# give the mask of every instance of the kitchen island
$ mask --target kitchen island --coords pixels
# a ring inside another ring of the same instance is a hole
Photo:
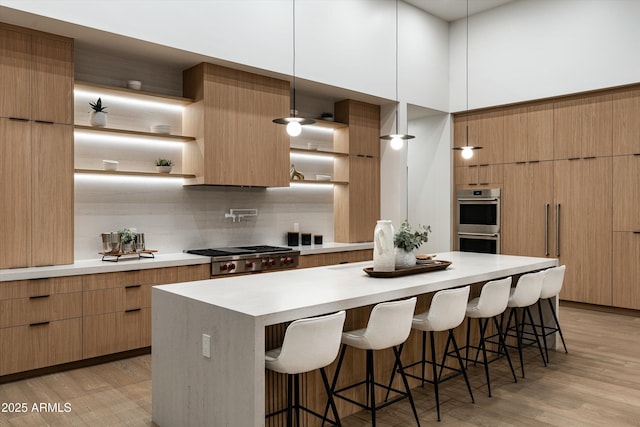
[[[371,262],[358,263],[182,283],[153,287],[152,365],[153,421],[161,427],[213,425],[218,426],[261,426],[265,424],[265,378],[264,357],[266,328],[301,318],[343,310],[351,310],[385,301],[433,293],[439,290],[472,284],[556,266],[557,259],[455,252],[438,254],[439,259],[451,261],[452,265],[446,270],[387,279],[372,278],[363,273],[363,268],[372,266]]]

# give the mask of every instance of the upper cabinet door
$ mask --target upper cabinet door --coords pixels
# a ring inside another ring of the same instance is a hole
[[[348,138],[341,138],[336,149],[354,155],[378,158],[380,157],[380,111],[379,106],[353,100],[346,100],[335,103],[335,113],[336,121],[348,124],[348,129],[341,133],[347,133]]]
[[[511,108],[504,111],[504,159],[504,163],[516,163],[528,161],[540,161],[553,159],[553,103],[543,103],[529,106]]]
[[[640,89],[637,89],[613,94],[613,155],[640,154]]]
[[[32,119],[42,121],[66,124],[73,124],[73,46],[71,41],[45,37],[33,36],[31,41],[32,51]]]
[[[584,157],[595,157],[610,156],[612,152],[612,95],[596,95],[589,97],[556,102],[554,108],[554,124],[555,128],[554,159],[568,159]]]
[[[528,132],[528,126],[527,107],[515,107],[504,111],[504,127],[505,131],[504,152],[504,163],[514,163],[525,162],[529,160],[528,155],[528,141],[529,137]]]
[[[30,35],[0,27],[0,117],[31,119],[30,73],[31,68],[30,51]]]
[[[476,133],[477,137],[476,142],[472,141],[473,143],[483,147],[483,149],[479,150],[475,153],[478,157],[478,165],[491,164],[498,164],[503,163],[504,131],[504,115],[502,111],[496,111],[478,114],[474,122],[477,129]]]

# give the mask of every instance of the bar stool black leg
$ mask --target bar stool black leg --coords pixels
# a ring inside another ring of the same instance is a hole
[[[426,355],[426,331],[422,331],[422,356],[421,375],[422,381],[421,386],[424,387],[425,381],[425,377]],[[394,369],[395,371],[395,366]]]
[[[406,376],[404,370],[402,363],[400,358],[404,344],[400,344],[397,348],[393,347],[394,352],[397,366],[401,376],[412,410],[418,427],[420,427],[420,423],[416,408]]]
[[[293,423],[292,419],[293,399],[293,379],[292,375],[287,375],[287,417],[286,421],[287,423],[287,427],[292,427]]]
[[[525,308],[525,312],[523,315],[523,329],[524,331],[524,326],[525,314],[528,315],[533,331],[539,351],[545,367],[547,366],[547,362],[543,353],[542,346],[539,336],[535,328],[532,315],[530,310],[530,306]]]
[[[333,413],[334,419],[334,424],[337,426],[341,426],[341,423],[335,402],[333,398],[333,394],[330,387],[325,370],[324,368],[320,368],[320,372],[326,392],[328,396],[328,402],[330,406]],[[328,421],[325,413],[322,422],[323,427],[326,420]]]
[[[453,330],[449,330],[449,334],[451,338],[454,348],[458,361],[461,370],[469,392],[470,398],[471,396],[471,400],[475,405],[475,401],[465,367],[464,367],[459,349],[456,342],[453,332]]]
[[[434,332],[430,330],[431,359],[432,361],[432,370],[434,390],[436,402],[437,412],[437,418],[439,422],[441,419],[440,413],[439,398],[439,376],[437,372],[437,362],[435,350],[435,343]]]
[[[347,344],[343,344],[339,357],[335,373],[332,381],[330,390],[331,392],[331,396],[333,396],[337,383],[339,374],[344,358],[347,348]],[[323,418],[326,418],[330,407],[330,402],[327,402],[323,415]]]
[[[547,300],[551,309],[552,314],[559,333],[565,350],[565,353],[569,353],[568,352],[566,345],[560,325],[556,314],[555,309],[551,300],[551,298],[547,299]]]
[[[375,427],[376,425],[376,412],[375,389],[374,364],[373,363],[373,350],[366,350],[366,363],[367,377],[369,380],[368,384],[370,389],[369,396],[369,404],[372,416],[372,426]]]
[[[300,395],[299,378],[299,374],[295,374],[294,377],[294,402],[296,426],[300,426]]]
[[[466,342],[465,355],[465,368],[468,367],[470,340],[471,319],[472,318],[467,318]]]
[[[513,308],[515,315],[515,323],[517,342],[517,346],[522,374],[522,378],[525,378],[525,373],[523,360],[522,345],[522,325],[519,321],[519,315],[518,317],[519,308]],[[507,330],[509,330],[509,324],[507,324]],[[524,312],[523,314],[523,320],[524,318]]]
[[[482,350],[485,374],[487,380],[487,384],[488,392],[489,397],[492,397],[491,392],[490,381],[490,377],[489,373],[487,356],[486,351],[486,347],[484,333],[486,329],[486,325],[488,324],[488,319],[485,319],[484,327],[481,325],[483,324],[482,319],[479,319],[481,333],[480,338],[479,347],[478,352],[480,349]],[[476,357],[477,360],[477,354]]]
[[[537,304],[538,308],[538,311],[540,322],[541,327],[543,344],[544,344],[545,354],[547,362],[549,361],[549,356],[546,335],[547,337],[544,321],[542,309],[542,304],[541,300],[538,300]]]
[[[504,352],[511,370],[513,378],[515,383],[517,383],[517,378],[515,372],[507,347],[506,348],[505,338],[502,332],[501,327],[503,325],[500,325],[496,317],[493,318],[495,326],[498,332],[499,340],[499,341],[504,349]]]

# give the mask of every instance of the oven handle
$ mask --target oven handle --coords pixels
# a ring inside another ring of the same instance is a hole
[[[497,238],[500,236],[496,233],[476,233],[462,232],[458,232],[458,235],[461,236],[469,236],[488,237],[492,237]]]
[[[499,198],[459,198],[457,199],[460,203],[460,201],[485,201],[498,202],[499,200]]]

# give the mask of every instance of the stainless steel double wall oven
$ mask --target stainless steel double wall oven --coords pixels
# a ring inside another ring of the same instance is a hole
[[[463,189],[456,192],[457,205],[457,247],[459,251],[489,253],[496,254],[500,253],[500,189]]]

